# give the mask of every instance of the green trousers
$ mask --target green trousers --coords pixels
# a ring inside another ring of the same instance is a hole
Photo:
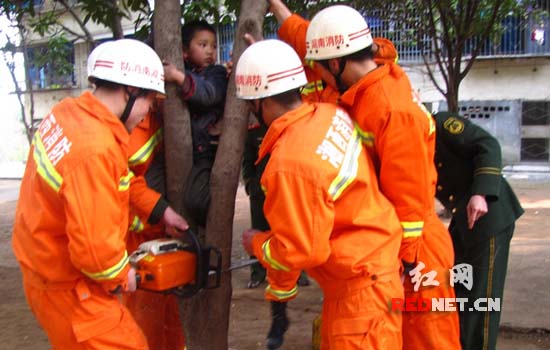
[[[264,231],[266,231],[270,229],[269,225],[264,215],[263,210],[263,206],[265,198],[263,195],[251,196],[249,200],[250,200],[250,204],[251,222],[252,228]],[[251,274],[250,276],[250,280],[253,281],[263,282],[266,277],[266,271],[264,267],[259,263],[251,264],[250,270]],[[252,255],[251,258],[255,258]]]
[[[476,299],[483,298],[500,299],[500,303],[496,303],[501,309],[503,302],[503,294],[509,254],[510,243],[515,225],[513,224],[500,232],[483,237],[475,237],[471,231],[463,232],[450,228],[455,251],[455,264],[467,263],[473,266],[473,285],[469,291],[464,284],[455,284],[456,298],[468,298],[463,311],[459,311],[462,350],[495,350],[497,340],[501,311],[491,311],[491,302],[486,300],[475,304]],[[476,311],[476,307],[485,307],[488,311]]]

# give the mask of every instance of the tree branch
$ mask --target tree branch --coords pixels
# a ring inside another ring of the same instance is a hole
[[[83,32],[87,42],[93,43],[94,41],[93,37],[82,21],[78,15],[74,10],[67,2],[66,0],[55,0],[58,2],[70,13],[74,20],[79,26]],[[82,37],[82,35],[79,35],[65,27],[65,26],[60,24],[63,28],[72,34],[78,36],[78,37]]]

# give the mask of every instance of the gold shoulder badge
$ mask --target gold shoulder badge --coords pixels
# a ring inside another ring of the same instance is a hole
[[[443,125],[445,129],[449,131],[451,133],[456,135],[462,133],[464,129],[464,125],[463,121],[459,120],[460,119],[454,117],[450,117],[445,121]]]

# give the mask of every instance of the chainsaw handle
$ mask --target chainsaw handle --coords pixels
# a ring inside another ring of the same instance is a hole
[[[203,288],[205,281],[202,275],[204,256],[204,252],[200,242],[198,238],[194,232],[189,228],[185,233],[190,239],[192,244],[194,247],[190,250],[196,254],[196,258],[195,283],[191,285],[187,285],[184,289],[175,289],[170,292],[182,298],[187,298],[192,296],[196,294]]]

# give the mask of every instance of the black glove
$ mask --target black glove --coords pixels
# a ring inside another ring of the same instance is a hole
[[[266,345],[268,350],[274,350],[278,349],[282,346],[284,333],[288,330],[289,322],[286,313],[287,302],[279,302],[271,301],[272,324],[268,334],[267,339]]]

